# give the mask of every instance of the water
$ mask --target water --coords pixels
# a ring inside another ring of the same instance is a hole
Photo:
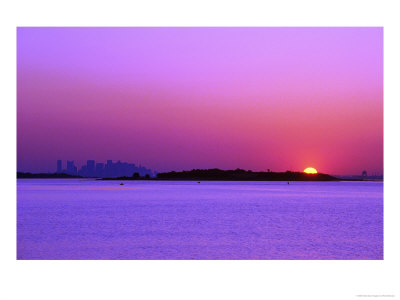
[[[100,181],[81,179],[19,179],[17,183],[17,259],[283,259],[383,259],[383,182],[293,182],[289,185],[285,182],[222,182],[142,181],[127,181],[121,186],[119,181]]]

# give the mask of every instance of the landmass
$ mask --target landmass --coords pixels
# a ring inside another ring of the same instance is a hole
[[[37,173],[21,172],[17,172],[17,179],[24,178],[83,178],[82,176],[72,175],[67,174],[63,173]]]
[[[302,172],[295,172],[291,171],[281,172],[254,172],[250,170],[247,171],[242,169],[230,170],[215,169],[194,169],[190,171],[184,171],[178,172],[174,171],[161,173],[157,173],[156,177],[152,177],[148,175],[142,176],[137,172],[129,176],[103,178],[89,177],[75,175],[71,175],[63,173],[39,173],[17,172],[17,178],[84,178],[95,178],[98,180],[119,180],[123,181],[130,180],[177,180],[200,181],[282,181],[369,181],[369,179],[357,178],[345,178],[321,173],[313,174],[309,174]]]
[[[232,170],[208,169],[194,169],[190,171],[158,173],[156,177],[152,178],[148,176],[142,177],[137,173],[130,177],[103,178],[99,180],[187,180],[198,181],[203,180],[212,181],[216,181],[220,180],[225,181],[339,181],[343,180],[330,175],[321,173],[313,174],[307,174],[303,172],[294,172],[290,171],[282,172],[258,172],[248,171],[240,169]]]
[[[294,172],[290,171],[282,172],[258,172],[248,171],[240,169],[232,170],[208,169],[195,169],[190,171],[159,173],[157,175],[157,179],[166,180],[216,180],[251,181],[334,181],[339,179],[327,174],[318,173],[316,174],[308,174],[301,172]]]

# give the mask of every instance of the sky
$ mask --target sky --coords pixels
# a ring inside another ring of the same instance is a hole
[[[78,167],[91,158],[102,163],[109,159],[136,163],[160,172],[209,168],[284,171],[288,170],[301,171],[307,167],[313,167],[322,173],[347,175],[358,174],[365,170],[370,174],[383,174],[383,28],[332,27],[326,28],[276,27],[250,28],[154,28],[77,28],[39,28],[19,27],[17,31],[17,171],[56,172],[56,159],[73,160]]]

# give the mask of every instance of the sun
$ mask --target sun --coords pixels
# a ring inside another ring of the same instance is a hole
[[[307,174],[316,174],[318,173],[316,169],[311,167],[307,167],[309,168],[306,168],[303,172]]]

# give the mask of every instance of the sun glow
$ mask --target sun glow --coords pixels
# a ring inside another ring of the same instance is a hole
[[[303,172],[307,174],[317,174],[317,170],[315,168],[309,167],[307,168],[306,168]]]

